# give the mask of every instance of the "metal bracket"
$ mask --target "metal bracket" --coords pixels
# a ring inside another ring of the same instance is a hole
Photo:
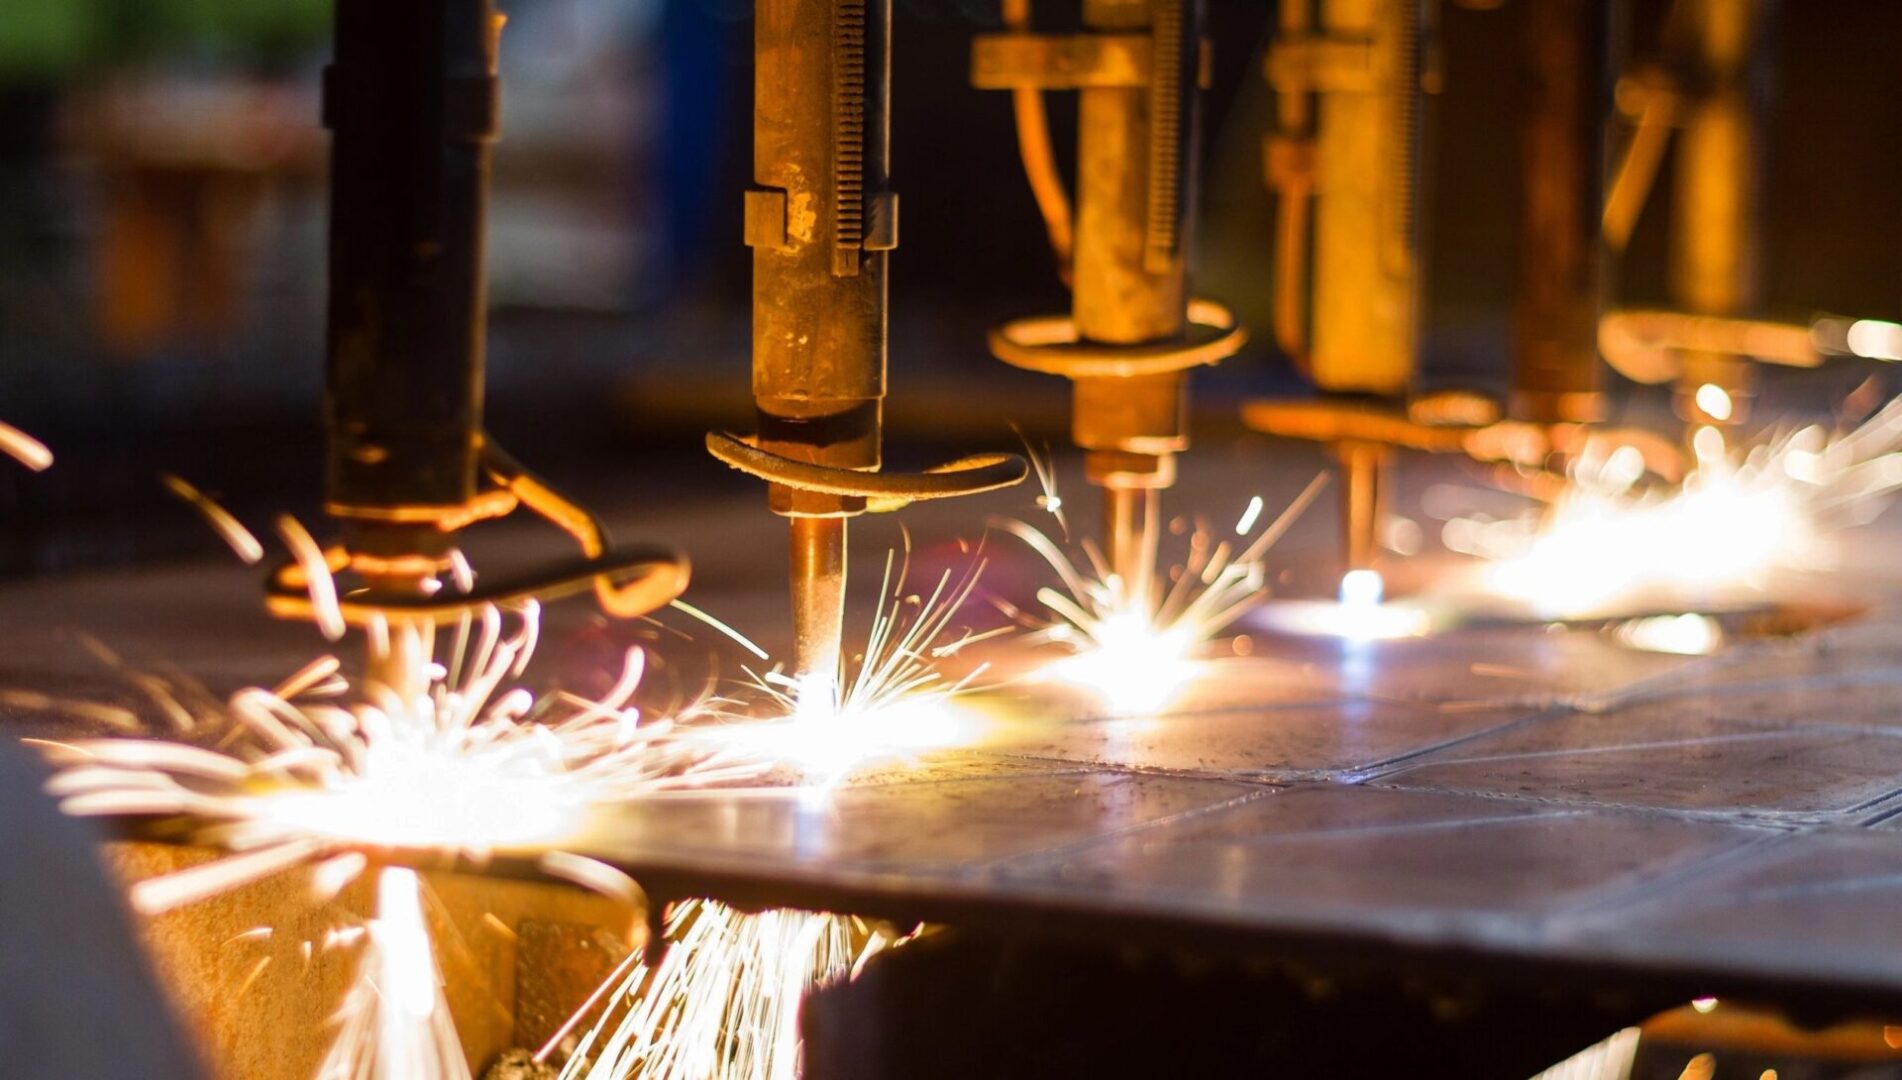
[[[1028,89],[1051,91],[1109,87],[1142,88],[1152,85],[1154,38],[1147,34],[1117,34],[1105,33],[1058,35],[1011,32],[980,35],[973,40],[971,83],[976,89]],[[1213,75],[1211,42],[1203,38],[1198,45],[1197,81],[1200,89],[1209,89]]]
[[[713,431],[705,437],[709,454],[741,472],[799,491],[863,501],[865,511],[885,512],[902,508],[912,502],[974,494],[1011,486],[1028,476],[1028,464],[1018,455],[995,453],[968,456],[912,474],[855,470],[799,461],[760,448],[756,439]]]
[[[1825,360],[1813,325],[1762,319],[1717,316],[1662,309],[1613,310],[1601,317],[1598,327],[1598,347],[1608,363],[1621,374],[1639,383],[1658,384],[1677,378],[1683,371],[1685,353],[1704,353],[1750,358],[1765,363],[1798,368],[1815,368]]]
[[[1368,38],[1311,36],[1277,40],[1270,46],[1264,65],[1265,76],[1272,89],[1279,93],[1310,93],[1323,92],[1372,93],[1378,90],[1374,42]]]
[[[1584,450],[1587,440],[1634,447],[1642,455],[1647,471],[1670,483],[1680,479],[1684,471],[1682,451],[1674,441],[1644,430],[1578,423],[1542,424],[1508,420],[1481,425],[1436,425],[1415,420],[1400,409],[1352,401],[1264,399],[1245,403],[1241,413],[1245,425],[1264,434],[1323,443],[1394,447],[1421,452],[1462,454],[1475,460],[1532,469],[1542,468],[1554,456],[1573,456]]]
[[[1052,35],[1021,33],[978,35],[973,46],[971,81],[977,89],[1005,89],[1070,90],[1094,87],[1144,87],[1150,83],[1152,60],[1152,36],[1145,34],[1088,34]]]
[[[788,194],[784,189],[749,189],[744,194],[744,242],[751,247],[782,251],[791,247],[788,217]]]
[[[396,592],[367,588],[338,596],[344,622],[361,626],[387,616],[441,617],[458,615],[486,605],[561,598],[592,590],[604,611],[617,618],[635,618],[667,604],[684,592],[691,572],[686,557],[668,548],[652,547],[612,550],[604,525],[593,514],[546,483],[485,437],[480,463],[496,488],[478,495],[462,513],[434,516],[428,523],[447,533],[482,517],[501,517],[522,505],[575,539],[581,554],[521,577],[482,582],[469,592]],[[266,582],[266,609],[281,618],[310,619],[317,614],[308,570],[294,560],[275,566]],[[392,559],[352,552],[338,544],[324,550],[325,568],[332,574],[353,571],[374,579],[391,573]],[[442,569],[434,559],[402,559],[404,573],[423,578]]]
[[[863,251],[887,251],[896,249],[898,245],[898,194],[894,192],[879,192],[869,196],[864,226],[864,233],[860,246]]]
[[[1227,308],[1213,300],[1195,299],[1188,304],[1188,331],[1181,339],[1134,345],[1083,342],[1070,316],[1044,316],[1014,320],[990,331],[989,348],[998,359],[1022,369],[1080,379],[1108,377],[1129,378],[1170,373],[1214,364],[1238,351],[1248,338]]]

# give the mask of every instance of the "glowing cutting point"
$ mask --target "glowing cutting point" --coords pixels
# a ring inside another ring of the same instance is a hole
[[[1363,610],[1378,607],[1384,599],[1385,590],[1383,577],[1375,570],[1362,568],[1348,571],[1343,577],[1340,585],[1339,598],[1342,608]]]
[[[1045,587],[1036,594],[1047,615],[1022,619],[1032,629],[1031,641],[1065,645],[1073,654],[1045,666],[1035,677],[1082,687],[1118,716],[1152,713],[1174,702],[1209,666],[1195,658],[1200,649],[1250,611],[1267,595],[1266,553],[1322,490],[1326,475],[1315,478],[1273,521],[1261,528],[1265,500],[1253,497],[1235,526],[1235,540],[1222,539],[1201,528],[1191,537],[1189,559],[1166,574],[1153,576],[1159,588],[1133,591],[1093,546],[1082,544],[1087,560],[1079,565],[1048,535],[1022,522],[994,518],[992,526],[1014,535],[1044,559],[1060,578],[1064,588]]]
[[[1704,383],[1697,388],[1694,398],[1697,408],[1705,415],[1718,422],[1727,422],[1733,417],[1734,405],[1730,392],[1714,383]]]
[[[1364,568],[1348,571],[1341,580],[1337,602],[1303,601],[1277,603],[1263,610],[1260,623],[1273,631],[1308,637],[1334,637],[1350,642],[1366,642],[1424,636],[1432,630],[1432,616],[1426,609],[1409,604],[1385,602],[1385,580],[1378,571]]]
[[[739,722],[706,730],[695,737],[732,746],[744,760],[779,763],[798,770],[806,780],[823,787],[842,781],[852,770],[875,762],[906,759],[922,752],[969,744],[979,735],[979,717],[956,706],[954,699],[985,671],[983,665],[957,679],[941,674],[935,660],[957,647],[941,643],[954,617],[975,586],[981,564],[957,579],[947,571],[929,594],[905,596],[905,570],[889,556],[880,592],[886,599],[874,620],[864,653],[851,670],[816,668],[794,676],[773,670],[755,679],[776,719],[761,720],[743,711],[729,717]]]
[[[1116,714],[1127,715],[1153,712],[1170,704],[1187,684],[1192,682],[1202,666],[1189,657],[1198,640],[1185,626],[1158,630],[1140,613],[1125,611],[1109,614],[1094,624],[1090,642],[1082,651],[1047,666],[1041,675],[1085,688]]]

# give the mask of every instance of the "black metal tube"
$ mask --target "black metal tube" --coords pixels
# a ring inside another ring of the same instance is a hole
[[[465,504],[474,496],[482,402],[485,308],[483,240],[491,142],[497,121],[496,51],[500,20],[488,0],[336,0],[334,61],[325,73],[324,121],[332,132],[326,418],[329,439],[327,499],[332,514],[361,521],[410,521]]]
[[[1540,422],[1594,420],[1601,409],[1596,339],[1603,249],[1600,238],[1605,127],[1609,106],[1608,81],[1605,76],[1609,30],[1607,6],[1599,0],[1530,0],[1524,11],[1525,41],[1522,57],[1522,207],[1514,323],[1513,409],[1518,418]]]

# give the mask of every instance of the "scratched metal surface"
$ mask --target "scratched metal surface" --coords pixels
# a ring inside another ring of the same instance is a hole
[[[1807,997],[1827,987],[1902,1003],[1902,826],[1902,626],[1868,624],[1798,640],[1750,644],[1697,660],[1626,652],[1592,631],[1490,631],[1368,647],[1381,679],[1352,690],[1341,676],[1348,650],[1316,650],[1301,662],[1235,661],[1212,707],[1149,718],[1004,721],[981,750],[925,758],[914,771],[885,771],[830,792],[698,793],[614,809],[584,846],[594,855],[689,889],[697,873],[744,898],[766,897],[780,884],[789,899],[978,921],[1007,930],[1015,918],[1043,929],[1069,915],[1100,933],[1224,940],[1377,962],[1383,950],[1412,964],[1440,953],[1454,970],[1478,956],[1527,973],[1548,965],[1645,986],[1666,975],[1700,991]],[[1510,674],[1475,676],[1470,666],[1479,656]]]
[[[578,849],[627,869],[663,897],[695,894],[959,922],[998,931],[1207,945],[1355,964],[1586,979],[1797,999],[1832,990],[1864,1002],[1902,1003],[1902,616],[1878,613],[1799,637],[1744,642],[1698,659],[1631,651],[1597,630],[1492,625],[1419,640],[1357,646],[1260,638],[1255,656],[1221,662],[1189,698],[1156,717],[1105,717],[1076,698],[1026,691],[998,710],[977,745],[870,768],[828,791],[796,787],[684,793],[603,810]],[[321,645],[308,628],[274,625],[256,614],[255,574],[215,563],[19,584],[0,591],[0,679],[10,686],[128,698],[122,680],[83,655],[74,635],[95,634],[136,663],[162,660],[218,689],[284,675]],[[773,625],[777,560],[760,558],[757,504],[714,501],[642,524],[686,542],[721,610]],[[611,633],[589,617],[559,615],[545,644],[559,682],[614,650]],[[943,543],[948,518],[914,517],[914,551]],[[1865,540],[1858,574],[1882,565],[1887,539]],[[10,707],[14,728],[35,731],[46,718]],[[1321,538],[1291,542],[1291,561],[1325,548]],[[1869,596],[1896,595],[1872,576]],[[660,647],[692,653],[706,641]]]

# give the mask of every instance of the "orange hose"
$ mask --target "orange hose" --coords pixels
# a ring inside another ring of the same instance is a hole
[[[1307,310],[1305,249],[1307,237],[1310,191],[1289,186],[1279,191],[1275,237],[1273,326],[1277,346],[1305,371],[1307,360],[1306,319]]]
[[[1012,90],[1012,95],[1019,149],[1025,172],[1044,222],[1050,243],[1058,263],[1059,274],[1066,285],[1071,284],[1074,241],[1071,203],[1055,158],[1042,92],[1032,87],[1019,87]],[[1031,22],[1030,0],[1003,0],[1003,17],[1006,27],[1014,32],[1028,33]]]

